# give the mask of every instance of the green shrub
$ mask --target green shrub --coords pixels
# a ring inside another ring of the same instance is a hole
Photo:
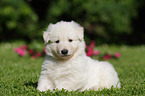
[[[47,20],[50,22],[56,22],[60,20],[74,20],[80,23],[81,23],[81,25],[85,27],[87,33],[90,34],[92,34],[96,39],[96,36],[104,38],[109,40],[110,39],[111,39],[117,35],[124,34],[129,34],[132,32],[131,19],[137,16],[137,11],[138,3],[134,0],[84,0],[54,0],[50,2],[52,3],[51,4],[48,9],[48,16]],[[116,39],[118,38],[114,38],[112,39]]]
[[[31,39],[29,38],[35,37],[37,36],[36,31],[38,29],[37,26],[38,17],[37,16],[33,11],[24,1],[25,0],[1,0],[0,3],[0,38],[1,36],[0,40],[8,40],[12,38],[17,38],[15,39],[22,38],[22,39],[26,38]]]
[[[139,1],[135,0],[48,0],[0,0],[0,41],[3,40],[10,40],[14,38],[18,39],[19,38],[25,39],[32,40],[36,38],[42,38],[42,31],[40,30],[44,30],[46,26],[47,27],[49,23],[55,23],[61,20],[69,21],[73,20],[81,24],[85,29],[85,38],[88,42],[91,39],[96,40],[98,44],[99,43],[106,42],[106,43],[111,42],[121,42],[122,37],[125,37],[124,41],[129,39],[128,38],[124,36],[128,36],[133,33],[132,19],[136,18],[138,14],[137,10],[139,6],[143,4],[143,0]],[[24,2],[27,1],[28,3]],[[33,11],[32,8],[34,9]],[[35,10],[36,14],[34,11]]]

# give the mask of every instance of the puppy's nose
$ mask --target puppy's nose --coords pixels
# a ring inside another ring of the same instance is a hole
[[[61,54],[65,55],[69,52],[68,51],[67,49],[63,49],[62,51],[61,49]]]

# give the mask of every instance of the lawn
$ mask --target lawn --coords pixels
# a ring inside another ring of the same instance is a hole
[[[75,91],[69,92],[63,89],[62,91],[55,90],[55,92],[49,92],[51,91],[44,92],[40,92],[36,89],[38,80],[40,74],[41,68],[42,63],[44,58],[39,58],[32,60],[29,56],[23,57],[18,56],[13,50],[15,48],[19,46],[24,44],[24,42],[13,42],[9,43],[1,43],[0,46],[0,96],[23,96],[21,95],[27,96],[31,96],[35,95],[40,96],[38,95],[49,96],[47,95],[56,96],[65,96],[63,95],[72,96],[82,96],[80,95],[87,96],[96,96],[105,95],[103,96],[110,95],[122,95],[120,96],[135,95],[144,96],[145,94],[145,46],[127,46],[123,45],[119,46],[113,45],[103,45],[95,47],[101,52],[106,52],[111,53],[120,52],[122,56],[118,59],[114,59],[110,60],[107,60],[112,63],[116,70],[120,79],[121,85],[121,89],[113,89],[113,88],[109,90],[105,89],[101,91],[91,91],[77,92]]]

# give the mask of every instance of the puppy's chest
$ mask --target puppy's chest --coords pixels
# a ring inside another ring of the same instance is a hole
[[[84,69],[86,68],[82,68],[84,67],[76,64],[75,65],[75,61],[73,64],[67,64],[69,63],[64,64],[60,64],[59,62],[59,64],[57,63],[53,65],[48,67],[47,72],[47,73],[51,79],[52,78],[54,80],[63,79],[67,79],[76,78],[80,77],[81,79],[82,73],[83,75],[85,70]]]

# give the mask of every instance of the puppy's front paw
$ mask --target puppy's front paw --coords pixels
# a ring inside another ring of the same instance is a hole
[[[39,86],[36,88],[42,92],[49,90],[53,91],[51,90],[54,90],[49,87],[50,86],[45,85],[43,86]]]

